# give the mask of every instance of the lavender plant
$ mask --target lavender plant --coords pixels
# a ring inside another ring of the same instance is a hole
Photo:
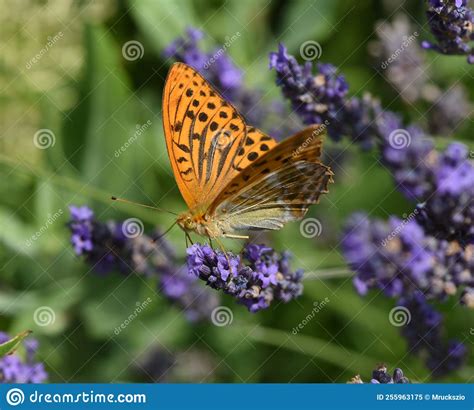
[[[96,220],[93,211],[85,206],[80,207],[70,206],[71,218],[69,225],[71,233],[71,242],[77,255],[84,257],[94,270],[100,274],[105,274],[115,270],[127,274],[133,273],[157,280],[159,289],[164,296],[174,304],[183,310],[187,318],[192,321],[196,321],[209,319],[212,311],[219,303],[218,297],[201,286],[178,262],[172,246],[164,239],[160,237],[160,232],[155,232],[153,236],[147,236],[129,221],[122,222],[110,221],[104,223]]]
[[[5,356],[0,359],[0,383],[41,383],[47,380],[48,376],[43,363],[36,361],[36,355],[39,345],[38,340],[30,338],[23,341],[23,345],[25,349],[25,356],[23,357],[17,352]],[[5,332],[0,332],[0,344],[8,341],[12,338]]]
[[[392,174],[397,187],[407,198],[418,203],[412,217],[406,222],[392,216],[388,225],[357,214],[349,220],[343,235],[343,254],[356,275],[353,283],[360,295],[372,288],[378,288],[388,296],[403,300],[412,300],[415,291],[422,290],[424,297],[442,301],[459,291],[462,303],[472,308],[474,249],[473,224],[474,212],[474,166],[469,157],[467,147],[459,143],[452,143],[441,153],[435,150],[432,140],[416,125],[404,126],[399,116],[392,112],[383,110],[379,102],[369,94],[362,98],[348,97],[348,82],[333,66],[318,63],[315,73],[312,63],[299,64],[281,43],[278,52],[270,53],[270,68],[275,69],[282,92],[305,123],[325,123],[332,138],[339,141],[344,135],[365,148],[376,146],[380,152],[382,162]],[[429,353],[428,365],[435,375],[440,375],[461,365],[466,351],[458,341],[444,346],[438,330],[436,340],[432,348],[424,347]],[[447,353],[449,365],[441,365],[435,356]],[[424,337],[423,332],[413,332],[420,340]],[[409,340],[411,346],[417,343]]]
[[[466,55],[468,63],[474,64],[474,49],[471,43],[474,41],[474,10],[468,6],[468,0],[427,0],[427,9],[426,13],[430,29],[437,42],[424,41],[422,45],[424,48],[433,50],[443,54],[454,55]]]
[[[268,308],[274,300],[286,303],[302,294],[303,286],[301,282],[303,277],[303,270],[292,272],[289,267],[290,255],[287,251],[280,255],[270,248],[264,245],[248,244],[242,252],[242,257],[213,250],[210,246],[196,244],[187,249],[188,259],[188,268],[194,275],[204,281],[209,286],[232,296],[247,307],[250,312],[255,312]],[[242,265],[242,259],[248,264]]]

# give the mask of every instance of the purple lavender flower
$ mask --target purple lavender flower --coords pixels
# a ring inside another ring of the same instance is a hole
[[[344,234],[342,246],[344,255],[350,266],[356,273],[353,282],[359,294],[364,295],[371,289],[376,288],[382,290],[387,296],[399,298],[398,304],[407,308],[411,315],[411,321],[401,330],[408,343],[410,351],[414,353],[428,352],[427,365],[437,377],[463,364],[465,350],[458,342],[452,341],[446,345],[442,338],[442,316],[427,303],[427,297],[441,301],[463,289],[460,298],[469,302],[469,297],[474,281],[474,245],[463,248],[455,241],[440,240],[427,234],[413,216],[403,221],[392,217],[388,223],[369,220],[364,214],[356,214],[349,220]],[[458,346],[455,350],[452,346]]]
[[[392,217],[388,224],[378,220],[372,221],[363,214],[355,214],[349,220],[345,229],[342,244],[343,253],[350,266],[356,273],[353,282],[359,294],[364,295],[371,289],[380,289],[389,297],[408,296],[421,289],[429,297],[442,301],[461,290],[461,298],[465,297],[465,289],[471,288],[474,283],[474,246],[470,245],[464,248],[456,241],[440,240],[427,234],[412,215],[404,221]]]
[[[160,291],[174,304],[183,309],[187,318],[192,321],[208,319],[212,311],[219,304],[216,295],[199,285],[196,279],[184,272],[178,263],[174,250],[168,242],[159,236],[161,232],[157,232],[151,237],[144,234],[125,236],[127,222],[122,223],[111,221],[103,223],[96,220],[92,211],[86,207],[71,207],[71,219],[69,226],[72,234],[71,240],[77,254],[83,256],[90,265],[100,274],[105,274],[114,271],[118,271],[127,274],[134,273],[144,275],[145,277],[158,279]],[[88,247],[77,246],[87,241]]]
[[[467,147],[459,143],[453,143],[439,156],[436,167],[433,172],[434,188],[433,192],[424,203],[419,205],[420,215],[419,220],[430,233],[438,237],[457,240],[463,245],[474,243],[474,164],[470,161]]]
[[[235,65],[227,54],[221,49],[217,49],[212,52],[206,52],[201,49],[200,42],[204,36],[201,31],[193,28],[187,28],[185,37],[174,40],[164,51],[164,57],[171,58],[183,62],[191,66],[201,73],[211,84],[217,88],[226,99],[230,100],[243,115],[249,123],[259,127],[270,113],[270,110],[261,103],[262,96],[262,92],[253,90],[246,89],[243,84],[243,72]]]
[[[405,196],[411,200],[418,201],[428,197],[432,193],[435,188],[433,178],[433,170],[436,163],[437,154],[434,148],[432,140],[426,137],[421,129],[415,126],[404,127],[400,119],[396,114],[389,112],[385,112],[378,120],[379,139],[380,143],[382,161],[389,168],[392,173],[398,188]]]
[[[243,252],[243,258],[247,260],[248,265],[241,265],[241,256],[236,256],[229,252],[225,254],[206,245],[195,244],[187,250],[189,271],[204,281],[209,286],[232,296],[247,307],[249,311],[254,312],[268,308],[273,300],[287,302],[301,295],[303,287],[301,283],[303,275],[302,271],[291,272],[289,268],[290,255],[286,253],[280,255],[270,248],[263,245],[250,244],[246,246]]]
[[[341,139],[345,100],[348,90],[348,84],[342,75],[337,74],[337,69],[329,64],[318,64],[316,74],[313,74],[313,63],[307,62],[303,65],[299,65],[295,58],[289,54],[285,46],[280,44],[277,52],[270,53],[270,68],[276,70],[277,76],[277,84],[281,87],[283,95],[290,101],[294,110],[298,113],[305,124],[326,124],[330,135],[337,140]]]
[[[474,39],[474,13],[472,9],[467,6],[467,0],[428,0],[428,8],[426,13],[431,31],[436,40],[436,43],[426,41],[422,42],[422,47],[426,49],[431,49],[443,54],[454,55],[467,55],[467,60],[470,64],[474,64],[474,49],[471,44]]]
[[[36,363],[35,358],[39,345],[36,339],[28,339],[23,342],[26,352],[25,358],[21,357],[18,352],[0,358],[0,383],[42,383],[49,377],[44,367],[43,363],[37,362]],[[10,340],[10,336],[4,332],[0,332],[0,344]]]
[[[407,340],[410,351],[415,353],[424,352],[427,354],[426,361],[427,366],[432,372],[433,376],[437,377],[442,376],[460,367],[464,364],[467,357],[467,349],[462,343],[456,340],[451,340],[445,343],[442,336],[442,315],[433,308],[427,301],[423,293],[419,291],[415,291],[411,296],[401,298],[398,304],[408,309],[411,319],[402,329],[402,333]]]
[[[371,384],[405,384],[410,383],[409,379],[404,376],[403,371],[399,368],[395,369],[392,376],[388,373],[386,365],[380,364],[372,373]],[[359,375],[353,377],[349,383],[354,384],[363,384],[363,381]]]

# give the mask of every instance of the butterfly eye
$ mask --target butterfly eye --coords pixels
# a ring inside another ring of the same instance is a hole
[[[184,225],[185,225],[186,229],[193,229],[195,225],[194,222],[191,217],[187,217],[189,218],[186,218]]]

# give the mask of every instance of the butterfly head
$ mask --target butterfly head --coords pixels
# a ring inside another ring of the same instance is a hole
[[[177,222],[180,227],[185,231],[194,231],[196,228],[196,222],[193,218],[191,214],[187,212],[184,213],[178,216]]]

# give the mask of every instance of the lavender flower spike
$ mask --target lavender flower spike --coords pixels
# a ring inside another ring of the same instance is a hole
[[[301,270],[294,272],[290,271],[289,266],[290,255],[286,252],[280,255],[270,248],[263,245],[250,244],[245,247],[242,258],[231,253],[225,254],[206,245],[195,244],[187,250],[189,272],[204,281],[209,286],[232,296],[247,307],[250,312],[256,312],[268,308],[273,301],[288,302],[302,294],[303,286],[301,282],[303,274]],[[242,259],[246,261],[247,265],[242,265]]]
[[[431,31],[437,42],[433,43],[426,41],[422,42],[422,48],[431,49],[443,54],[454,55],[466,55],[468,63],[474,64],[474,48],[471,44],[474,39],[474,12],[467,4],[468,0],[428,0],[428,8],[426,13]]]

